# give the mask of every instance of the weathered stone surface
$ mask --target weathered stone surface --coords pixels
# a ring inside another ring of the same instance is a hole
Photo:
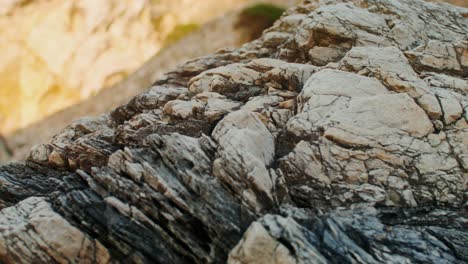
[[[0,236],[0,258],[3,263],[45,263],[49,262],[60,263],[107,263],[111,262],[109,252],[97,241],[84,234],[73,226],[62,217],[52,210],[51,205],[42,198],[36,197],[31,197],[22,201],[15,206],[4,209],[0,213],[0,223],[1,227]]]
[[[48,207],[47,211],[71,226],[83,237],[100,244],[109,255],[109,260],[134,263],[217,263],[226,261],[235,263],[467,263],[467,217],[468,142],[466,72],[463,45],[468,27],[464,9],[412,0],[307,1],[290,10],[259,39],[236,50],[227,50],[183,64],[153,85],[150,89],[108,114],[76,122],[55,137],[51,143],[38,146],[25,164],[12,164],[0,169],[0,195],[1,215],[13,212],[35,197]],[[23,238],[24,245],[46,259],[54,258],[54,253],[37,246],[38,241],[27,238],[23,231],[11,235]],[[8,239],[0,250],[0,258],[9,259],[13,255],[4,249],[18,244]]]
[[[262,220],[252,223],[239,243],[231,252],[229,256],[228,263],[313,263],[326,263],[326,259],[310,244],[308,235],[304,229],[291,218],[283,218],[278,216],[266,215]],[[286,240],[287,245],[281,242]]]
[[[382,210],[371,209],[358,209],[354,211],[338,211],[319,217],[311,215],[306,224],[300,225],[292,216],[267,215],[252,224],[247,230],[242,239],[229,255],[228,263],[374,263],[445,263],[464,262],[468,261],[467,256],[463,251],[464,243],[468,242],[468,233],[464,231],[457,233],[452,228],[462,223],[457,220],[447,220],[458,216],[452,212],[445,212],[439,215],[435,213],[426,215],[419,215],[410,211],[405,214],[412,216],[410,220],[393,223],[394,216],[390,215],[399,213]],[[431,226],[418,227],[423,221],[427,221]],[[454,256],[453,252],[459,253],[458,258]],[[447,240],[456,236],[456,240]]]

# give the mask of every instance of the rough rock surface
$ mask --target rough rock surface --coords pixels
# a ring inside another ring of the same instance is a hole
[[[110,113],[76,122],[55,137],[52,142],[33,149],[26,164],[11,164],[0,168],[0,204],[4,218],[0,232],[0,260],[4,262],[27,261],[29,256],[37,254],[39,261],[73,262],[174,263],[424,263],[468,263],[467,179],[468,175],[468,93],[467,10],[447,5],[432,4],[416,0],[372,0],[330,1],[309,1],[290,10],[257,40],[235,50],[228,50],[187,62],[166,75],[146,91]],[[83,241],[79,249],[65,234]],[[52,220],[62,232],[53,232],[48,229]],[[23,253],[20,258],[13,251]]]
[[[117,84],[102,90],[97,94],[79,103],[58,112],[24,128],[5,136],[8,149],[3,148],[0,143],[0,164],[5,164],[12,161],[21,161],[25,159],[34,145],[50,142],[53,136],[61,131],[73,120],[86,116],[95,116],[112,110],[116,107],[126,103],[130,99],[144,91],[165,73],[185,61],[213,53],[220,49],[236,48],[259,37],[252,38],[251,33],[260,29],[264,30],[272,25],[274,21],[269,20],[265,23],[265,14],[258,14],[247,18],[242,16],[244,8],[228,12],[217,18],[203,25],[198,29],[183,37],[179,40],[167,46],[146,62],[136,71]],[[296,0],[269,0],[261,2],[266,2],[279,6],[290,7],[296,5]],[[166,8],[181,8],[180,5]],[[189,10],[184,9],[178,16]],[[203,0],[194,0],[200,2],[211,2]],[[240,19],[245,24],[238,25]],[[246,2],[255,2],[259,0],[250,0]],[[165,14],[167,10],[162,10],[161,13]],[[12,120],[16,120],[13,116],[9,115]],[[262,20],[262,24],[255,23]],[[6,100],[10,106],[11,101]],[[203,12],[209,12],[205,8]]]

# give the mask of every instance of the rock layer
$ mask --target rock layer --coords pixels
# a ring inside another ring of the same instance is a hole
[[[258,39],[236,50],[227,50],[188,62],[168,73],[145,92],[110,113],[76,122],[55,137],[51,143],[36,147],[25,164],[9,164],[0,170],[2,215],[16,217],[20,220],[5,220],[6,229],[0,230],[0,261],[11,262],[15,256],[10,251],[25,252],[24,263],[29,253],[43,256],[42,260],[87,262],[99,248],[99,261],[147,263],[214,263],[227,261],[233,263],[467,263],[467,187],[468,157],[467,90],[467,10],[415,0],[353,0],[349,1],[310,1],[291,9]],[[64,231],[82,238],[83,246],[78,249],[63,237],[47,230],[47,219],[54,219]],[[27,232],[29,226],[36,227],[32,233]],[[41,242],[33,238],[41,234]]]

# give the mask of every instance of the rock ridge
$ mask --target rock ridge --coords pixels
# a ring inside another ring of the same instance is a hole
[[[0,168],[0,198],[2,226],[0,230],[0,261],[8,263],[48,262],[71,263],[375,263],[468,263],[467,184],[468,180],[468,74],[467,9],[415,0],[309,1],[290,9],[258,39],[235,50],[226,50],[190,61],[170,72],[128,103],[98,117],[79,120],[54,137],[53,142],[36,147],[25,163],[13,163]],[[51,225],[62,231],[50,233]]]

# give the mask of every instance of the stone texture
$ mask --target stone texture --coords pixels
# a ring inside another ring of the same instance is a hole
[[[410,224],[399,222],[394,223],[390,212],[372,209],[358,209],[354,211],[339,211],[319,217],[309,216],[307,225],[302,225],[286,212],[284,216],[276,215],[267,215],[252,223],[237,246],[230,253],[228,263],[357,263],[415,263],[419,262],[432,263],[450,263],[467,261],[466,254],[460,255],[461,259],[457,260],[452,254],[452,248],[461,249],[467,241],[468,235],[466,231],[456,234],[451,230],[452,225],[460,224],[455,221],[448,225],[436,224],[437,220],[449,217],[458,217],[452,212],[447,212],[441,215],[431,214],[424,216],[409,212],[405,212],[411,216]],[[433,226],[418,228],[413,225],[425,220],[430,222]],[[455,235],[458,239],[450,241],[446,239]]]
[[[62,217],[52,210],[51,205],[42,198],[36,197],[31,197],[22,201],[15,206],[4,209],[0,213],[0,222],[1,228],[0,235],[1,261],[5,263],[45,263],[49,262],[60,263],[110,263],[110,256],[107,250],[97,241],[84,234],[74,227]]]
[[[3,214],[7,214],[38,196],[49,212],[71,226],[83,236],[100,243],[111,261],[136,263],[339,263],[467,263],[467,126],[466,69],[464,65],[464,41],[468,27],[465,9],[413,0],[383,0],[329,1],[310,1],[291,9],[258,39],[235,50],[226,50],[190,61],[168,73],[145,92],[107,114],[77,121],[56,136],[52,142],[36,147],[25,164],[11,164],[0,169],[0,200]],[[18,231],[12,236],[23,238],[24,244],[45,259],[55,256]],[[0,257],[7,259],[13,255],[4,249],[18,245],[9,239],[0,250]]]

